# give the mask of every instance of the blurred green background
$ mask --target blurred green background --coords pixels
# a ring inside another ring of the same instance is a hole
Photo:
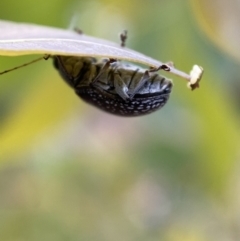
[[[186,71],[190,70],[193,64],[198,64],[204,67],[205,72],[200,89],[192,92],[187,89],[184,81],[173,76],[174,90],[168,104],[161,110],[150,115],[138,118],[120,118],[102,112],[82,102],[61,79],[50,61],[43,61],[0,77],[0,240],[7,241],[63,240],[116,241],[148,240],[179,241],[229,241],[240,240],[240,195],[239,136],[240,46],[239,17],[240,5],[238,0],[221,0],[217,1],[197,0],[188,1],[172,0],[125,0],[119,1],[101,0],[97,1],[69,0],[34,1],[26,0],[0,0],[0,19],[66,28],[75,24],[87,34],[119,42],[118,35],[123,29],[128,29],[129,35],[127,46],[161,61],[173,60],[178,68]],[[19,65],[35,58],[35,56],[9,57],[0,56],[0,71]]]

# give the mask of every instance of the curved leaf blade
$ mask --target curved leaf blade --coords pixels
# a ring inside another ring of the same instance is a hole
[[[16,23],[8,21],[0,21],[0,29],[1,33],[0,42],[0,55],[11,56],[34,54],[60,55],[77,56],[104,57],[140,63],[155,68],[154,72],[161,69],[180,76],[189,82],[188,86],[193,90],[199,86],[199,81],[204,70],[200,67],[196,65],[190,73],[190,75],[178,70],[171,64],[165,64],[159,61],[135,51],[121,46],[115,43],[81,34],[72,31],[49,27],[35,25],[33,24]]]
[[[115,58],[144,64],[150,66],[157,67],[163,63],[153,59],[135,51],[125,48],[120,47],[120,45],[109,41],[88,36],[84,34],[79,34],[72,31],[50,27],[40,26],[32,24],[23,24],[6,21],[0,21],[0,28],[1,32],[0,41],[0,55],[11,56],[34,54],[68,55],[77,56],[89,56],[100,57]]]

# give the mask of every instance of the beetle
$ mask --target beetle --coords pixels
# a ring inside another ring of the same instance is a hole
[[[203,73],[203,68],[197,65],[194,66],[189,75],[179,70],[175,69],[172,63],[164,64],[158,61],[160,66],[156,67],[155,60],[138,53],[130,50],[122,51],[125,46],[127,37],[127,31],[125,30],[120,34],[121,48],[111,43],[100,39],[96,39],[89,36],[85,36],[82,31],[76,28],[74,31],[81,35],[80,40],[76,40],[76,36],[69,32],[56,29],[54,33],[60,38],[55,38],[57,44],[53,43],[52,39],[47,36],[54,30],[46,27],[26,25],[17,25],[13,23],[3,23],[4,32],[10,26],[19,29],[23,29],[24,34],[27,26],[27,37],[26,42],[32,43],[24,45],[25,38],[18,41],[3,38],[2,47],[6,53],[19,52],[15,50],[21,50],[32,51],[32,44],[35,46],[33,51],[39,51],[48,50],[44,56],[10,69],[0,72],[1,75],[44,59],[52,58],[55,67],[63,78],[75,91],[78,96],[87,102],[109,113],[124,116],[138,116],[148,114],[161,108],[167,103],[173,86],[172,81],[158,74],[157,71],[163,69],[181,77],[188,81],[188,87],[193,90],[199,87],[199,82]],[[118,59],[127,59],[144,63],[150,66],[155,66],[148,69],[144,69],[134,65],[122,62]],[[66,49],[66,43],[75,43],[77,52],[73,52],[71,47]],[[95,56],[111,56],[111,59],[96,59]],[[35,38],[38,27],[40,32],[40,37]],[[15,36],[15,32],[9,31],[10,36]],[[115,51],[119,50],[121,54],[120,55]],[[51,55],[47,52],[56,53]],[[106,53],[103,52],[101,46]],[[68,57],[66,53],[70,53]],[[44,35],[46,39],[42,38]],[[64,56],[60,55],[62,52]]]
[[[165,105],[169,98],[173,86],[172,81],[156,73],[157,69],[153,69],[145,70],[139,67],[119,61],[115,59],[104,59],[98,60],[92,57],[64,56],[53,56],[54,64],[55,67],[63,78],[75,91],[77,95],[85,101],[109,113],[122,116],[139,116],[148,114],[159,109]],[[166,69],[166,64],[161,67]]]

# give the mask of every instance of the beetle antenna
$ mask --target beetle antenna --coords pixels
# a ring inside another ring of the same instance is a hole
[[[4,71],[2,72],[0,72],[0,75],[7,73],[20,68],[30,65],[43,59],[46,60],[51,56],[49,55],[44,55],[44,56],[33,60],[29,62],[15,67]]]

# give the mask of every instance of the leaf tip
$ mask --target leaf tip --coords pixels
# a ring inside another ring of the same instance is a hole
[[[201,66],[195,65],[194,65],[190,73],[190,79],[187,86],[192,90],[197,89],[195,88],[199,88],[199,83],[203,75],[204,71],[204,70]]]

